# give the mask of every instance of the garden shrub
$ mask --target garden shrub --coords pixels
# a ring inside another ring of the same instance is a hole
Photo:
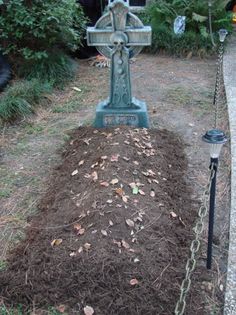
[[[153,36],[151,50],[153,52],[162,51],[179,56],[190,53],[194,55],[201,55],[213,52],[214,51],[209,30],[208,1],[204,0],[155,0],[146,8],[145,12],[141,14],[141,18],[145,24],[150,24],[152,27]],[[212,21],[213,37],[217,40],[217,31],[221,28],[225,28],[229,31],[232,31],[231,18],[231,13],[226,12],[226,4],[230,1],[216,0],[212,0]],[[186,16],[186,25],[185,32],[181,35],[175,35],[173,28],[175,18],[180,15]]]
[[[48,54],[56,47],[66,47],[71,50],[75,50],[79,47],[82,35],[85,28],[86,21],[81,6],[74,0],[0,0],[0,40],[1,42],[0,49],[4,54],[8,54],[12,57],[21,57],[28,60],[39,60],[48,57]]]
[[[3,121],[13,121],[19,118],[22,118],[26,116],[35,112],[35,108],[41,101],[43,97],[44,93],[48,93],[51,89],[51,85],[47,83],[43,83],[36,79],[30,80],[24,80],[16,82],[11,86],[7,87],[5,91],[1,94],[0,99],[0,119]]]

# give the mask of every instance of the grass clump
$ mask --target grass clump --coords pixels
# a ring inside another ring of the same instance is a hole
[[[19,118],[23,118],[35,112],[35,107],[42,101],[43,95],[51,90],[51,86],[47,83],[43,83],[37,79],[30,80],[23,80],[15,83],[7,88],[4,93],[1,94],[0,101],[0,119],[4,122],[8,121],[13,121]]]
[[[29,60],[24,63],[24,65],[19,68],[19,74],[24,77],[28,79],[37,79],[45,82],[49,82],[52,87],[57,87],[62,88],[70,81],[74,78],[76,71],[76,62],[67,55],[62,52],[55,51],[54,53],[49,54],[47,58],[42,59],[36,62],[33,60]]]

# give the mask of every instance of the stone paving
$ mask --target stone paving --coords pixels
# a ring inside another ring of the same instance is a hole
[[[231,152],[231,205],[230,222],[229,245],[228,266],[227,279],[224,311],[224,315],[236,315],[236,34],[231,36],[224,57],[223,65],[224,79],[227,99],[229,120],[230,128]]]

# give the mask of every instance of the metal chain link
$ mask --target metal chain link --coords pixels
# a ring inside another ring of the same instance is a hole
[[[216,78],[215,89],[214,95],[213,104],[215,108],[215,115],[214,124],[214,128],[217,128],[218,120],[219,102],[221,87],[224,86],[223,81],[223,61],[224,47],[224,43],[220,43],[219,51],[218,55],[217,70]]]
[[[198,212],[198,218],[195,227],[194,226],[195,239],[191,242],[190,249],[191,254],[187,261],[185,268],[186,272],[184,280],[182,282],[180,289],[180,295],[179,299],[176,304],[175,311],[174,315],[183,315],[185,310],[186,304],[186,297],[188,293],[191,286],[191,276],[196,266],[196,255],[199,250],[200,246],[200,237],[203,231],[204,225],[204,219],[208,212],[210,193],[212,180],[215,175],[214,165],[212,162],[210,169],[210,175],[205,189],[203,193],[201,205]]]

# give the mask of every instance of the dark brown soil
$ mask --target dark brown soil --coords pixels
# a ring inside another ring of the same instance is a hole
[[[183,280],[186,260],[189,252],[189,245],[192,238],[192,229],[198,206],[191,199],[192,192],[186,183],[187,162],[182,143],[172,132],[166,130],[118,128],[114,130],[96,130],[90,127],[83,127],[75,131],[62,153],[62,162],[53,172],[50,178],[49,188],[39,205],[40,211],[38,215],[30,220],[25,240],[13,251],[8,259],[8,270],[0,272],[0,294],[7,305],[23,305],[24,309],[42,309],[51,306],[65,305],[68,314],[84,314],[83,309],[87,304],[94,309],[96,315],[117,314],[125,315],[172,314],[180,292],[180,285]],[[188,315],[203,315],[202,299],[199,291],[195,290],[193,299],[189,294],[187,310]]]

